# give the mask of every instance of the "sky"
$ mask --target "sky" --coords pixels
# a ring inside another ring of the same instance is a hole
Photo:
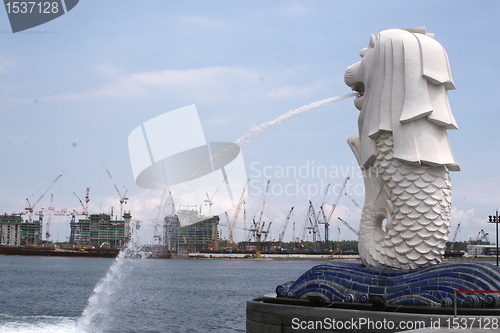
[[[307,104],[351,92],[343,81],[344,69],[360,60],[358,52],[368,44],[370,35],[386,29],[426,26],[447,51],[456,90],[449,91],[449,102],[460,129],[449,133],[452,149],[462,171],[451,173],[453,192],[451,237],[460,222],[457,240],[475,239],[481,228],[494,240],[495,227],[486,220],[500,206],[499,105],[498,82],[500,51],[500,1],[198,1],[91,1],[79,1],[73,10],[50,22],[22,32],[12,33],[6,12],[0,11],[0,213],[20,213],[26,208],[26,197],[35,202],[58,175],[62,175],[35,207],[35,211],[49,206],[52,193],[54,208],[82,209],[73,191],[82,199],[90,186],[90,213],[119,211],[119,196],[101,162],[105,163],[122,194],[126,188],[129,201],[125,209],[146,226],[158,215],[163,190],[145,190],[135,184],[128,151],[128,136],[139,124],[169,111],[195,103],[207,141],[234,142],[253,127]],[[252,218],[260,213],[266,182],[270,179],[270,189],[264,209],[264,221],[273,221],[270,238],[276,238],[291,207],[295,207],[284,241],[300,236],[310,199],[317,206],[327,183],[331,185],[326,204],[328,209],[337,199],[336,193],[346,176],[350,176],[346,190],[361,205],[364,199],[363,183],[355,159],[346,142],[348,137],[357,133],[357,112],[351,97],[316,109],[289,120],[242,148],[249,183],[246,204],[246,224],[241,217],[236,226],[236,241],[244,240]],[[332,221],[340,217],[358,229],[360,212],[350,199],[341,195]],[[69,217],[52,217],[50,229],[52,240],[65,241],[69,236]],[[356,239],[355,235],[343,225],[331,222],[330,239]],[[222,236],[227,237],[227,231],[221,226]]]

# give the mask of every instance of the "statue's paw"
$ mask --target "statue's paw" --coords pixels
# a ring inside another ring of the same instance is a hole
[[[354,136],[350,136],[347,140],[348,144],[353,152],[359,164],[361,163],[361,156],[360,151],[361,153],[360,144],[361,146],[360,139],[358,136],[352,135]]]

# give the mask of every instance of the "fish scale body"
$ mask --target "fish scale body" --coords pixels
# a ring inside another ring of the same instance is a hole
[[[367,266],[386,266],[404,269],[412,269],[440,263],[444,254],[450,225],[451,197],[451,184],[447,168],[443,166],[412,165],[393,158],[393,141],[391,132],[385,131],[376,139],[377,153],[376,160],[372,168],[383,183],[383,190],[387,198],[381,203],[366,203],[361,216],[359,249],[363,263]],[[385,218],[386,222],[385,227],[381,226]]]

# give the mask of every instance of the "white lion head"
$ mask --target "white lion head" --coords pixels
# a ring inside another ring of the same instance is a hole
[[[449,129],[458,129],[450,108],[446,91],[454,88],[447,55],[443,47],[434,39],[432,34],[425,34],[425,28],[409,29],[388,29],[371,36],[369,46],[360,52],[362,60],[348,67],[345,74],[345,83],[359,93],[354,103],[361,112],[359,119],[359,128],[362,147],[361,155],[362,163],[368,163],[373,154],[373,140],[377,138],[382,131],[392,131],[394,136],[394,157],[413,163],[422,163],[451,165],[456,163],[446,156],[446,161],[441,158],[420,159],[418,151],[428,147],[409,147],[408,144],[415,141],[421,129],[435,136],[436,131]],[[423,119],[438,128],[421,124]],[[404,126],[410,123],[418,124],[418,128]],[[434,155],[438,155],[442,153],[438,151]]]

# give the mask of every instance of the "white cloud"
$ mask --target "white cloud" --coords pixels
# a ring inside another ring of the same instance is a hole
[[[102,77],[108,78],[109,77],[114,77],[125,73],[126,71],[111,64],[99,64],[95,66],[95,71],[97,76]]]
[[[452,238],[459,223],[460,227],[456,240],[459,241],[467,241],[471,239],[476,239],[478,233],[482,230],[491,235],[489,237],[490,241],[494,241],[495,227],[493,223],[488,223],[487,218],[483,217],[479,217],[475,216],[475,210],[471,209],[466,211],[462,210],[459,210],[455,207],[453,207],[451,213],[451,221],[452,225],[450,229],[449,239]]]
[[[310,97],[319,90],[323,89],[327,86],[323,83],[320,82],[312,84],[299,86],[287,86],[279,88],[274,88],[266,95],[270,98],[275,99],[284,99],[294,97]]]
[[[156,220],[159,215],[162,220],[164,215],[170,213],[170,211],[167,212],[163,210],[163,207],[165,204],[166,199],[165,198],[163,204],[161,202],[163,194],[163,190],[154,190],[146,189],[135,195],[129,197],[127,211],[130,210],[132,214],[132,219],[137,220],[146,221],[151,221]],[[162,204],[162,208],[160,213],[160,205]]]
[[[471,209],[467,211],[462,210],[458,210],[456,207],[452,207],[451,214],[451,220],[453,225],[456,226],[460,223],[462,227],[466,227],[470,225],[474,225],[475,224],[474,209]]]
[[[147,72],[141,72],[121,75],[109,84],[93,89],[87,91],[67,94],[49,96],[47,100],[80,100],[92,98],[107,97],[138,96],[142,96],[150,94],[156,91],[166,92],[175,95],[185,96],[207,102],[213,102],[230,99],[235,95],[241,94],[241,86],[247,84],[252,81],[258,81],[260,76],[255,70],[243,67],[234,67],[216,66],[196,69],[174,70],[166,70]],[[117,68],[107,68],[103,66],[100,71],[117,72]]]
[[[309,12],[309,8],[299,4],[292,4],[285,7],[282,12],[285,16],[289,16],[294,17],[302,16],[308,13]]]

